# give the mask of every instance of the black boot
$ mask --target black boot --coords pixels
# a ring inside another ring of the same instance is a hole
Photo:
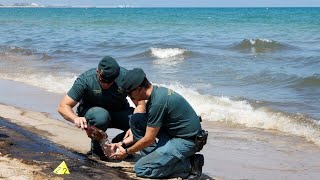
[[[201,154],[194,154],[190,159],[191,167],[191,171],[188,177],[186,178],[189,180],[200,180],[202,177],[202,168],[204,164],[204,156]]]
[[[102,149],[100,145],[97,141],[92,140],[91,143],[91,149],[88,153],[87,151],[87,155],[92,155],[90,156],[96,157],[103,161],[107,161],[108,159],[104,154]]]
[[[126,131],[123,131],[125,132],[120,133],[113,138],[111,142],[113,143],[117,143],[122,141],[126,133]]]

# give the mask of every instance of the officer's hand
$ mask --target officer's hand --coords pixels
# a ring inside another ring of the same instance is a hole
[[[86,127],[87,129],[87,122],[85,118],[86,117],[76,117],[74,120],[74,122],[75,126],[82,129],[83,131]]]
[[[113,143],[109,144],[105,144],[104,149],[109,149],[112,153],[113,154],[117,151],[118,147],[117,148],[117,144],[122,145],[119,143]]]
[[[112,159],[116,159],[120,160],[126,158],[128,156],[125,149],[119,144],[118,143],[114,145],[118,148],[117,149],[116,152],[109,157]]]
[[[103,147],[103,149],[105,156],[109,157],[113,155],[117,150],[118,149],[116,145],[117,144],[119,143],[113,143],[111,144],[105,144]]]

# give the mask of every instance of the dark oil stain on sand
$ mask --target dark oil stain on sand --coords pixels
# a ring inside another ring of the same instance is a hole
[[[28,131],[19,126],[8,121],[0,117],[0,150],[2,154],[8,154],[10,157],[23,160],[23,163],[39,166],[43,168],[42,172],[47,175],[47,178],[61,177],[65,179],[128,179],[130,178],[119,170],[113,169],[97,161],[90,159],[85,155],[77,153],[59,146]],[[57,175],[53,173],[54,169],[63,161],[65,161],[69,170],[70,174],[66,175]]]

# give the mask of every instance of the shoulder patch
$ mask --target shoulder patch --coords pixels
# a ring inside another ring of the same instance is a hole
[[[170,89],[168,89],[168,94],[169,96],[175,93],[174,92],[174,91]]]

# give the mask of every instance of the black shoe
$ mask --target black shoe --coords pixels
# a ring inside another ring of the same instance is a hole
[[[201,154],[194,154],[190,159],[191,167],[191,171],[188,177],[186,178],[189,180],[200,180],[202,177],[202,168],[204,164],[204,156]]]
[[[117,135],[112,139],[111,143],[117,143],[122,141],[126,133],[126,131],[125,131],[121,133],[120,133]]]
[[[107,161],[109,158],[105,156],[105,155],[101,147],[97,141],[93,141],[92,139],[91,146],[91,150],[90,150],[85,154],[94,158],[95,158],[99,159],[103,161]]]
[[[96,159],[104,161],[108,161],[109,159],[109,158],[105,156],[106,155],[99,153],[100,154],[96,154],[94,151],[90,150],[85,154],[88,156],[94,159]]]

